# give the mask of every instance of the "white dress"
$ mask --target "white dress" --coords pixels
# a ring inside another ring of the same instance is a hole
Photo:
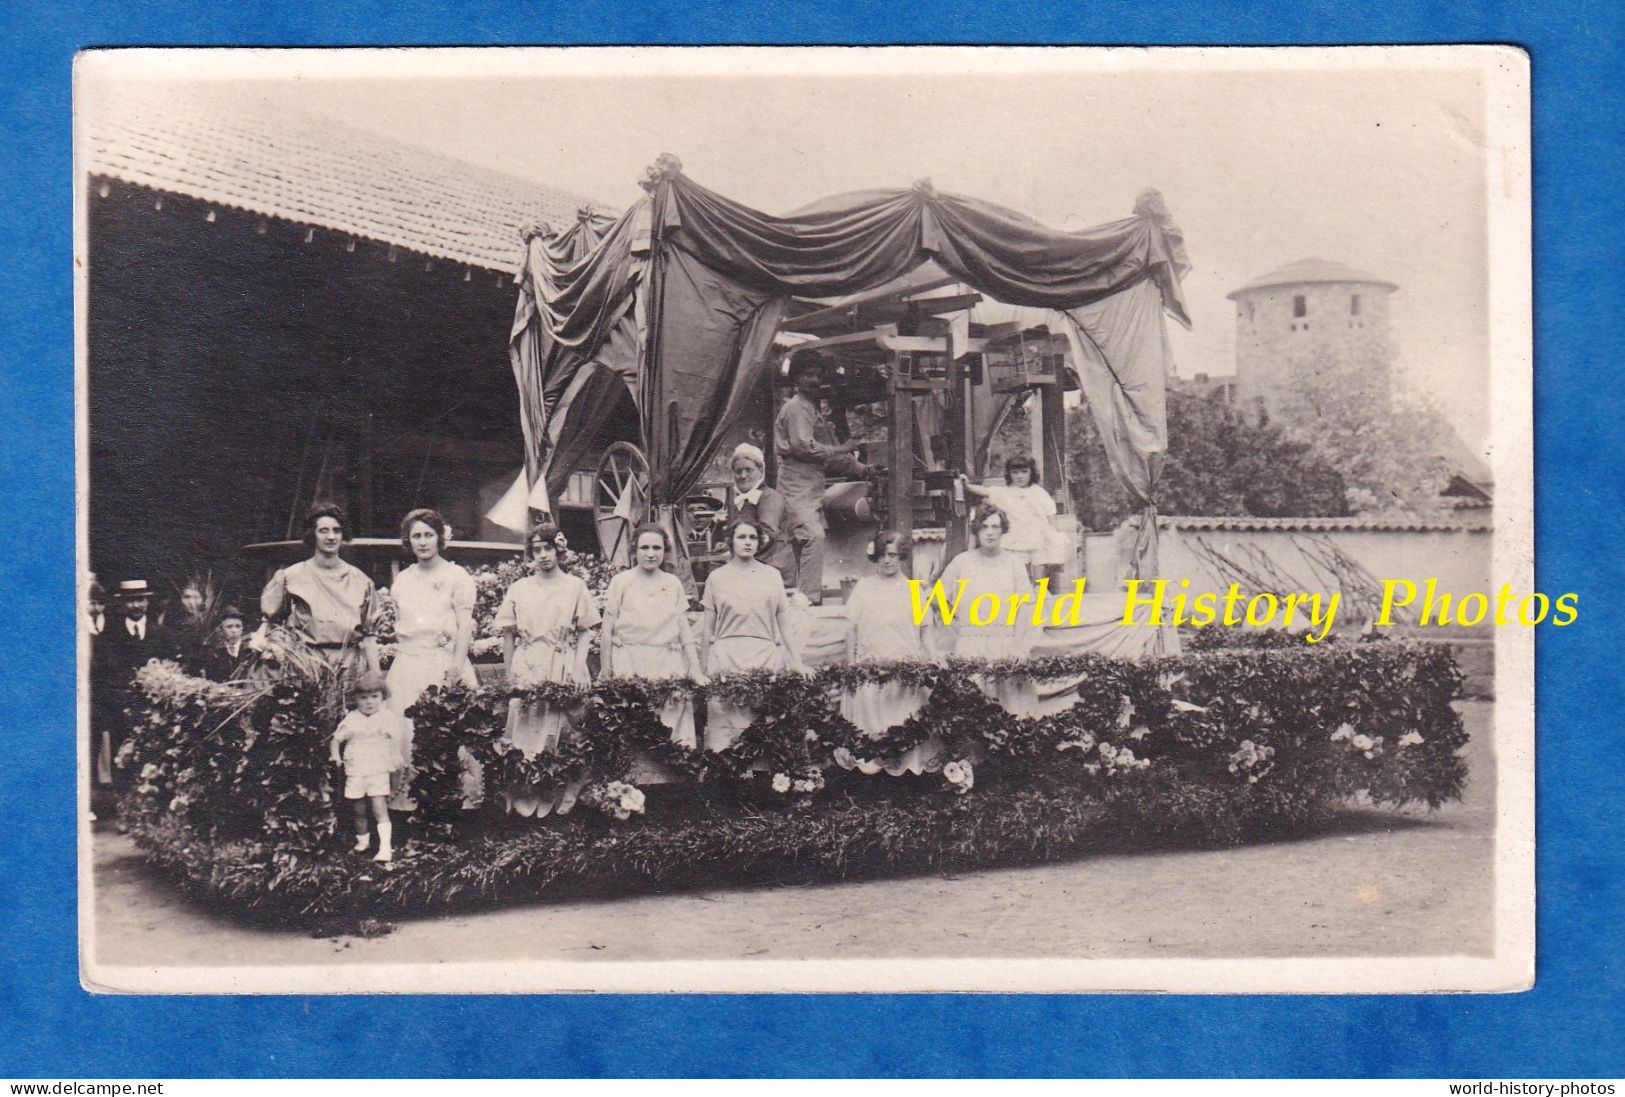
[[[929,658],[914,620],[913,596],[908,580],[900,574],[890,578],[868,577],[858,581],[847,602],[848,626],[854,637],[855,662],[924,661]],[[929,699],[929,690],[896,682],[866,684],[844,692],[839,705],[843,716],[873,739],[915,717]],[[835,760],[845,768],[858,768],[866,772],[876,772],[883,766],[893,777],[906,772],[917,774],[940,767],[941,743],[932,737],[898,758],[882,763],[851,759],[843,750]]]
[[[657,571],[650,577],[635,568],[612,577],[605,596],[605,618],[614,617],[610,668],[612,675],[661,679],[684,677],[688,673],[682,643],[687,623],[688,601],[680,580],[672,574]],[[671,697],[661,711],[661,720],[671,732],[672,742],[692,748],[697,743],[692,699],[684,694]]]
[[[972,548],[956,556],[946,567],[940,581],[945,595],[952,605],[962,579],[965,583],[953,624],[948,631],[954,640],[953,654],[959,658],[998,660],[1026,657],[1036,636],[1030,624],[1033,602],[1022,603],[1013,623],[1009,623],[1008,601],[1012,595],[1032,595],[1035,591],[1020,557],[1000,551],[990,554]],[[979,674],[975,679],[980,690],[1014,715],[1034,715],[1037,707],[1037,688],[1031,680],[992,681]],[[996,594],[1006,608],[996,619],[984,625],[971,624],[969,606],[982,594]]]
[[[406,728],[406,758],[412,759],[413,734],[411,721],[404,715],[427,688],[444,683],[454,667],[453,659],[460,623],[472,638],[476,585],[471,575],[460,566],[444,560],[431,571],[416,563],[399,573],[391,593],[397,608],[396,653],[387,675],[388,706],[402,717]],[[459,751],[464,764],[463,783],[465,802],[473,803],[479,796],[478,764],[464,751]],[[416,807],[409,794],[411,771],[409,763],[390,806],[399,811]],[[454,679],[472,688],[478,688],[478,679],[466,652]]]
[[[531,575],[512,583],[493,621],[494,629],[514,633],[514,650],[508,675],[519,687],[556,683],[585,688],[590,683],[575,654],[581,632],[597,626],[601,617],[584,582],[575,576],[557,571],[550,580]],[[506,738],[528,756],[553,751],[565,735],[573,732],[576,713],[563,706],[540,702],[511,705]],[[527,817],[569,812],[586,780],[582,778],[555,789],[513,788],[501,790],[509,809]]]
[[[713,616],[713,632],[708,653],[706,672],[711,676],[757,669],[777,671],[787,669],[779,622],[789,605],[779,572],[763,563],[732,561],[709,574],[701,603]],[[706,750],[721,751],[732,745],[755,717],[750,708],[712,698],[707,705]]]

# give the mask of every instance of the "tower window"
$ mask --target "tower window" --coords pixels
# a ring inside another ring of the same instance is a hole
[[[1350,315],[1357,316],[1361,314],[1361,296],[1358,294],[1353,294],[1350,300]]]
[[[1300,294],[1293,297],[1293,318],[1302,318],[1306,316],[1307,312],[1307,307],[1306,298]]]

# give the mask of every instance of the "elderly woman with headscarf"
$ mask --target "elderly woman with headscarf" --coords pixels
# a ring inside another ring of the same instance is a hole
[[[733,480],[728,490],[726,522],[729,528],[742,519],[750,521],[760,532],[762,542],[755,557],[758,561],[773,567],[780,573],[786,590],[796,590],[798,571],[794,546],[788,535],[786,524],[787,507],[783,494],[765,484],[765,455],[759,447],[749,443],[742,443],[734,449],[729,465]]]

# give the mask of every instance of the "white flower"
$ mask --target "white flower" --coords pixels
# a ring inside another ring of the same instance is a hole
[[[781,793],[785,793],[789,791],[791,787],[791,783],[790,779],[786,774],[780,773],[776,773],[772,779],[772,787],[775,792]]]
[[[1412,731],[1407,733],[1398,740],[1399,746],[1404,747],[1408,746],[1419,745],[1425,742],[1424,738],[1417,732]]]
[[[1332,741],[1349,740],[1355,733],[1353,727],[1347,723],[1342,723],[1330,737]]]
[[[1357,734],[1352,737],[1351,744],[1356,750],[1363,751],[1370,751],[1375,744],[1370,737],[1363,734]]]

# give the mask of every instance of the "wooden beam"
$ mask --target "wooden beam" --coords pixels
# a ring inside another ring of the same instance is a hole
[[[786,319],[783,326],[795,331],[794,325],[798,323],[815,323],[849,316],[865,307],[906,300],[917,295],[958,282],[956,277],[945,277],[940,279],[891,290],[880,289],[858,294],[840,304],[820,306],[809,312]],[[815,301],[797,299],[809,305],[819,305]]]
[[[912,399],[908,391],[898,384],[901,365],[898,354],[890,355],[890,428],[888,434],[888,476],[889,488],[888,513],[892,528],[906,536],[912,533],[913,523]]]

